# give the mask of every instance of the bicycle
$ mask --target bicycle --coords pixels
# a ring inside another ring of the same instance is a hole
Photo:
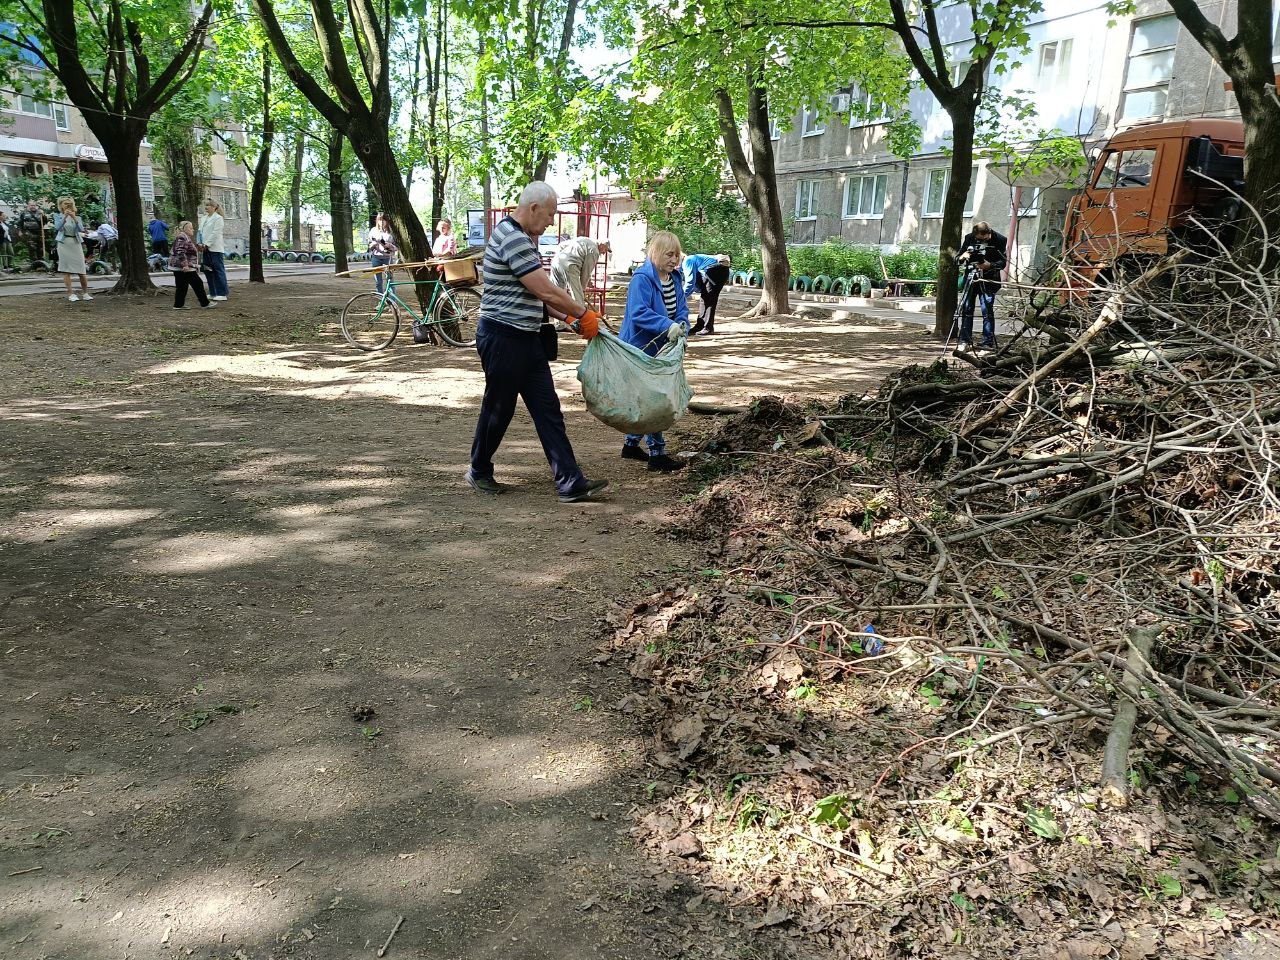
[[[475,289],[450,287],[443,277],[425,281],[393,279],[393,271],[441,265],[441,261],[433,260],[420,263],[398,264],[357,271],[348,271],[346,276],[368,276],[381,271],[387,280],[384,292],[366,291],[356,295],[344,307],[341,320],[341,330],[347,341],[358,350],[371,352],[387,348],[395,339],[401,326],[401,312],[407,313],[415,326],[422,325],[432,329],[448,344],[455,347],[475,346],[481,298]],[[395,292],[397,287],[432,287],[426,307],[421,315]]]

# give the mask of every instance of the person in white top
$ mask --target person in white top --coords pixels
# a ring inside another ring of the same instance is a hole
[[[550,273],[552,284],[568,292],[577,302],[584,302],[584,292],[591,282],[600,256],[611,251],[609,240],[598,241],[582,236],[561,243],[552,262]]]
[[[379,212],[376,216],[374,225],[368,232],[368,250],[371,266],[384,267],[391,264],[398,250],[389,218],[385,213]],[[384,293],[388,274],[384,271],[379,271],[375,276],[375,286],[379,294]]]
[[[453,256],[457,254],[458,250],[456,237],[452,232],[452,222],[448,219],[442,219],[437,225],[438,235],[432,245],[432,254],[438,257]]]
[[[224,220],[222,209],[213,199],[206,199],[204,204],[205,216],[200,218],[199,229],[199,246],[202,252],[203,269],[209,276],[209,296],[212,301],[228,301],[229,290],[224,261],[225,248],[223,236]]]

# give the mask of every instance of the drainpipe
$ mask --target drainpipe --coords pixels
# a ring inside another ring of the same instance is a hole
[[[1013,264],[1017,254],[1017,235],[1019,223],[1019,214],[1021,202],[1022,187],[1016,186],[1013,193],[1013,208],[1009,235],[1007,243],[1008,253],[1002,277],[1002,281],[1007,281],[1012,271]]]
[[[895,243],[900,245],[903,241],[903,233],[907,200],[907,191],[910,167],[910,160],[903,160],[903,168],[898,215],[898,224],[895,233]]]

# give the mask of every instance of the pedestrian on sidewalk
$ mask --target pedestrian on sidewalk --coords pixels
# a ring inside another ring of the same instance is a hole
[[[194,291],[202,308],[217,306],[207,296],[200,274],[199,263],[199,252],[194,241],[194,228],[190,221],[183,221],[178,225],[169,259],[169,268],[174,273],[175,291],[174,309],[184,309],[188,288]]]
[[[551,283],[569,293],[578,302],[586,302],[585,292],[592,284],[596,267],[601,255],[606,255],[612,250],[608,240],[597,241],[589,237],[582,236],[566,241],[560,245],[553,259],[551,269]]]
[[[30,262],[29,268],[33,269],[36,263],[46,259],[46,252],[44,248],[44,236],[47,219],[36,200],[30,200],[18,217],[17,228],[28,253]]]
[[[692,336],[699,334],[714,335],[714,325],[718,299],[723,288],[728,284],[731,270],[730,258],[726,255],[691,254],[685,259],[683,269],[687,285],[685,289],[686,298],[696,291],[700,296],[700,306],[697,321],[690,332]]]
[[[398,250],[389,218],[385,213],[379,212],[376,217],[374,227],[370,229],[368,237],[368,250],[371,266],[384,267],[392,263]],[[387,271],[379,271],[375,276],[375,286],[379,294],[384,293],[388,280]]]
[[[151,243],[152,254],[167,257],[169,253],[169,242],[167,236],[169,228],[168,224],[161,220],[153,213],[147,227]]]
[[[457,255],[458,251],[456,236],[452,232],[452,223],[448,218],[440,220],[437,226],[437,236],[432,245],[432,255],[438,257],[445,257]]]
[[[477,348],[485,375],[485,386],[466,481],[480,494],[498,494],[503,489],[495,480],[493,459],[513,418],[517,399],[522,399],[532,418],[562,502],[577,502],[587,499],[607,486],[607,481],[586,479],[579,467],[569,440],[549,364],[556,354],[556,332],[547,315],[572,322],[580,336],[589,340],[598,333],[599,315],[552,284],[541,267],[536,240],[554,221],[559,197],[547,183],[534,180],[523,189],[517,207],[492,229],[483,260],[484,282],[477,336]]]
[[[645,263],[633,274],[628,290],[625,314],[619,338],[653,357],[668,340],[668,334],[672,324],[679,324],[687,334],[689,313],[684,280],[680,267],[682,256],[680,241],[672,232],[660,231],[650,240]],[[668,472],[684,469],[684,462],[667,455],[664,434],[659,432],[647,435],[631,434],[625,437],[621,458],[647,463],[650,472]],[[649,448],[647,454],[641,447],[642,438]]]
[[[88,291],[87,273],[83,245],[86,230],[83,219],[78,216],[76,203],[69,195],[58,199],[58,212],[54,219],[57,254],[57,272],[63,275],[68,302],[73,302],[94,300]],[[78,297],[73,292],[72,275],[79,276],[81,293]]]
[[[209,275],[209,289],[210,299],[214,301],[225,301],[229,299],[229,289],[224,260],[225,248],[223,234],[225,220],[221,206],[212,199],[206,199],[204,204],[205,216],[200,219],[198,244],[202,252],[203,268]]]
[[[7,212],[0,210],[0,269],[11,270],[13,266],[13,260],[14,248],[13,244],[14,238],[13,226],[9,223]]]

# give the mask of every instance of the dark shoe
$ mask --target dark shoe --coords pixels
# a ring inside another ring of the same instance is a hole
[[[486,478],[475,475],[473,471],[469,469],[465,476],[466,480],[471,487],[479,493],[487,495],[495,495],[502,492],[502,487],[492,478]]]
[[[648,453],[639,445],[626,444],[622,449],[621,455],[622,459],[633,460],[641,462],[648,462],[650,458]]]
[[[648,459],[648,470],[651,472],[661,472],[665,473],[678,471],[685,468],[686,463],[682,461],[665,454],[660,454],[656,455],[651,455]]]
[[[590,498],[608,485],[608,480],[589,480],[585,479],[569,491],[560,493],[558,497],[561,503],[573,503],[583,501]]]
[[[689,335],[692,336],[696,335],[703,331],[704,327],[702,323],[698,323],[693,326],[693,328],[689,331]]]

